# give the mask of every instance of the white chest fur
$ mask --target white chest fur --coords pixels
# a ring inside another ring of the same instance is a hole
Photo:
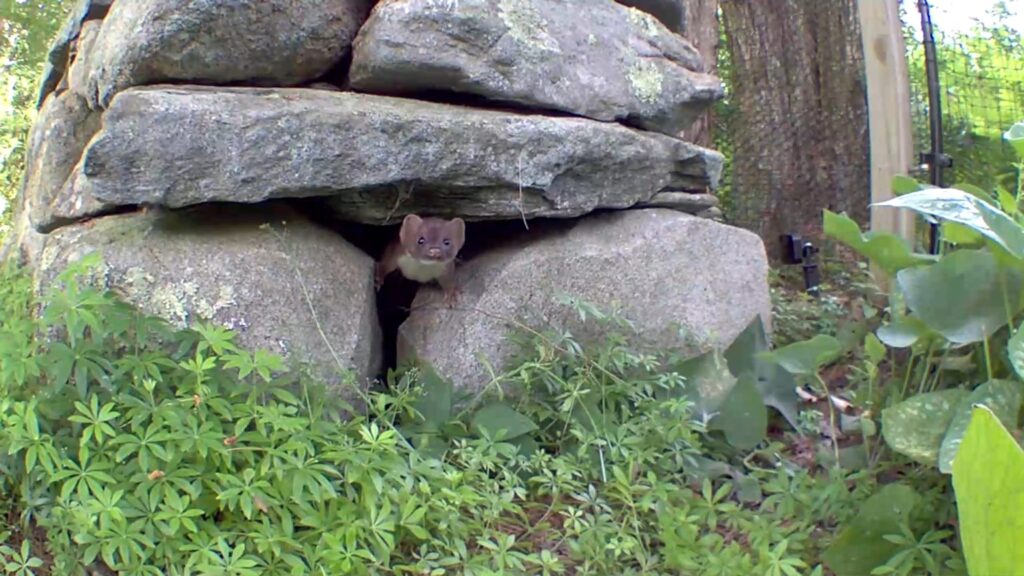
[[[402,273],[407,279],[422,283],[428,283],[435,280],[443,275],[446,271],[448,263],[444,262],[430,261],[420,261],[408,255],[403,255],[398,258],[397,264]]]

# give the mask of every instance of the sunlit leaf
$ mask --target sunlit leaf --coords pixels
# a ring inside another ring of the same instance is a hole
[[[899,403],[882,410],[882,435],[888,445],[894,450],[920,463],[933,466],[937,464],[940,447],[959,404],[969,393],[965,389],[954,388],[940,391],[915,395]]]
[[[955,409],[955,413],[940,447],[938,466],[942,473],[951,473],[954,459],[960,447],[971,419],[974,406],[984,406],[992,411],[1006,427],[1016,427],[1017,419],[1022,404],[1022,388],[1019,382],[1007,380],[992,380],[982,384],[973,390],[969,395],[962,399]]]
[[[894,273],[902,269],[934,261],[934,257],[929,255],[915,254],[903,239],[893,234],[868,232],[862,233],[857,223],[849,217],[824,210],[824,231],[827,236],[834,238],[875,263],[889,273]]]
[[[961,540],[968,569],[971,574],[1018,576],[1024,575],[1024,513],[1024,489],[1024,454],[1020,446],[992,412],[983,407],[973,409],[970,422],[952,467],[952,481],[956,497]]]

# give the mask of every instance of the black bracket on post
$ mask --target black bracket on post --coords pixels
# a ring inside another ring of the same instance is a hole
[[[944,169],[951,169],[954,165],[954,160],[950,155],[943,153],[938,156],[938,163],[934,162],[935,156],[932,152],[923,152],[919,154],[919,160],[920,164],[929,166],[930,167],[934,165]]]
[[[819,295],[820,281],[820,273],[817,261],[818,248],[809,241],[803,240],[801,236],[793,234],[786,234],[781,237],[783,245],[782,257],[785,264],[802,264],[806,292],[815,296]]]

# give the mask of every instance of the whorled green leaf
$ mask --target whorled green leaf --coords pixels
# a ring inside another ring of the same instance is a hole
[[[1019,159],[1024,160],[1024,122],[1018,122],[1010,127],[1003,135],[1004,140],[1006,140],[1015,151]]]
[[[982,341],[1007,323],[1019,309],[1022,285],[1024,285],[1020,272],[1000,265],[992,253],[986,250],[959,250],[946,255],[937,263],[929,266],[902,270],[897,275],[897,282],[913,315],[930,328],[957,345]]]
[[[484,406],[475,413],[472,419],[471,428],[475,431],[486,430],[489,434],[494,435],[500,430],[505,430],[504,440],[511,440],[529,433],[537,429],[537,425],[531,419],[515,410],[503,402],[494,402]]]
[[[934,256],[915,254],[904,240],[896,235],[870,232],[862,233],[857,223],[849,217],[824,210],[824,231],[826,235],[841,242],[863,256],[867,257],[891,275],[900,270],[934,261]]]
[[[944,437],[955,414],[955,409],[969,393],[965,390],[958,388],[915,395],[897,404],[882,410],[882,435],[888,445],[895,451],[923,464],[933,466],[937,465],[939,451]]]
[[[767,413],[764,401],[756,385],[756,378],[753,372],[745,372],[738,380],[734,388],[720,408],[718,415],[709,424],[710,429],[723,431],[729,444],[740,450],[750,450],[757,446],[767,435]]]
[[[943,473],[951,473],[954,459],[961,445],[970,421],[974,406],[984,406],[992,411],[1006,427],[1015,428],[1022,401],[1022,388],[1019,382],[1008,380],[990,380],[977,387],[957,405],[954,416],[941,445],[938,462],[939,470]]]
[[[961,224],[975,231],[1001,246],[1016,258],[1024,258],[1024,229],[1009,216],[990,203],[965,191],[952,188],[933,188],[897,197],[874,205],[910,209],[926,215]]]
[[[1024,517],[1024,454],[1020,446],[992,412],[982,406],[972,410],[970,422],[952,467],[952,481],[956,497],[961,540],[969,573],[974,575],[1024,576]]]
[[[767,353],[763,353],[762,357],[775,362],[793,374],[808,375],[816,373],[818,369],[838,358],[842,351],[841,343],[834,337],[827,335],[818,335],[811,339],[794,343]]]
[[[883,487],[862,505],[858,514],[849,524],[843,528],[822,557],[827,566],[838,576],[866,576],[875,568],[885,563],[899,549],[899,545],[884,539],[886,535],[899,533],[901,524],[907,521],[910,514],[919,503],[920,497],[912,488],[901,484],[890,484]]]

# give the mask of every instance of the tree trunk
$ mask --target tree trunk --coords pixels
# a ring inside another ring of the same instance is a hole
[[[780,255],[782,234],[794,233],[813,238],[820,236],[823,208],[844,212],[863,223],[868,221],[869,181],[867,114],[860,29],[856,0],[721,0],[730,53],[733,117],[731,138],[734,153],[731,176],[731,197],[736,223],[759,232],[774,260]]]
[[[720,35],[717,15],[719,0],[682,0],[684,10],[685,32],[687,39],[693,43],[703,57],[708,73],[713,74],[717,73],[717,55]],[[710,110],[699,117],[682,135],[686,140],[705,147],[712,147],[712,114]]]

